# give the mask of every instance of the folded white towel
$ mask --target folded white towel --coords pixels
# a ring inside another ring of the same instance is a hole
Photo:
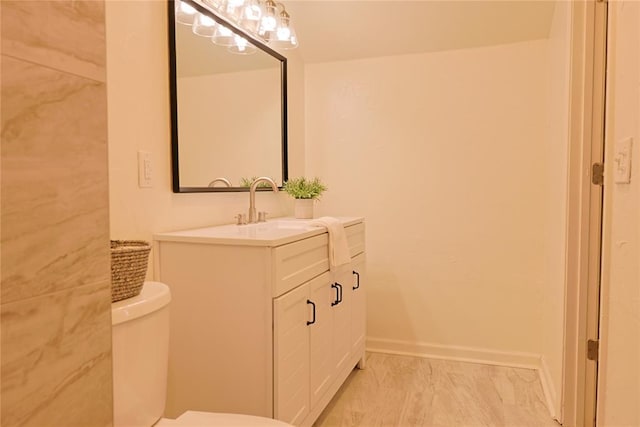
[[[350,263],[351,259],[346,234],[341,221],[332,217],[321,217],[310,222],[310,226],[322,227],[326,227],[329,235],[329,246],[328,244],[330,266],[331,270],[335,270],[339,266]]]

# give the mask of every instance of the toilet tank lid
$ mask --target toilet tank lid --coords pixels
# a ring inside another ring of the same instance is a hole
[[[171,296],[169,288],[166,284],[159,282],[148,281],[144,283],[141,293],[137,296],[116,302],[112,304],[112,325],[114,326],[120,323],[138,318],[160,309],[168,304],[171,300]]]

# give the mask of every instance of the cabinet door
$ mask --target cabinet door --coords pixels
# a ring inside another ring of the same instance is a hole
[[[340,273],[334,276],[334,282],[332,290],[332,305],[331,309],[333,322],[332,326],[333,332],[333,352],[334,368],[337,373],[344,369],[351,353],[352,346],[351,339],[351,309],[352,295],[351,291],[352,273],[352,269],[343,269]]]
[[[314,407],[317,402],[324,394],[332,382],[334,370],[332,347],[332,313],[331,306],[332,300],[331,276],[328,272],[309,282],[310,300],[314,302],[316,311],[316,316],[315,323],[309,326],[310,342],[310,393],[311,407]]]
[[[309,412],[309,327],[306,323],[312,319],[311,305],[308,303],[309,289],[306,284],[298,287],[274,300],[274,418],[281,420],[294,425],[299,425]]]
[[[352,321],[351,338],[353,348],[360,348],[364,349],[366,334],[366,279],[365,254],[360,254],[352,260],[352,276],[351,285],[349,291],[352,295],[351,316]]]

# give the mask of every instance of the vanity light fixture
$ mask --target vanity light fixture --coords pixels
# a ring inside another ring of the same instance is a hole
[[[291,18],[283,4],[272,0],[201,0],[197,2],[208,8],[229,23],[262,41],[272,48],[285,50],[296,48],[298,44],[297,36],[291,22]],[[176,20],[179,23],[192,26],[194,34],[211,38],[212,42],[218,45],[227,46],[231,52],[239,54],[249,54],[255,52],[256,48],[246,38],[233,34],[230,29],[217,23],[211,18],[200,13],[186,1],[175,0]]]

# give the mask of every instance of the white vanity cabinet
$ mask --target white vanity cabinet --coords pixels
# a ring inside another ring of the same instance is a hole
[[[298,222],[271,223],[276,225],[227,226],[155,235],[155,278],[166,283],[172,292],[168,389],[166,416],[175,417],[187,410],[242,413],[276,418],[295,425],[312,425],[355,366],[364,363],[365,329],[365,286],[364,224],[361,218],[343,218],[352,259],[351,265],[341,267],[338,272],[330,271],[328,259],[328,235],[326,230],[300,226]]]
[[[365,311],[363,280],[364,268],[364,254],[360,254],[345,272],[337,275],[326,272],[289,292],[274,299],[274,417],[295,425],[301,425],[309,415],[315,420],[328,401],[325,397],[331,398],[356,363],[363,363]]]

